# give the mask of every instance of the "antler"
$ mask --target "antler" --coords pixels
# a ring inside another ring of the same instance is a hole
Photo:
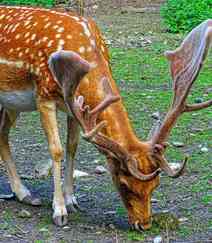
[[[84,131],[84,138],[95,145],[98,149],[108,157],[119,161],[123,168],[127,168],[130,173],[136,178],[140,180],[145,181],[150,180],[157,176],[160,171],[161,170],[157,170],[152,173],[147,175],[140,172],[138,168],[137,160],[131,155],[120,145],[108,137],[102,134],[101,131],[106,125],[107,123],[106,121],[102,121],[97,125],[97,119],[100,113],[104,111],[107,107],[111,105],[111,104],[120,100],[119,96],[114,95],[112,90],[107,79],[103,77],[102,83],[106,96],[103,101],[92,110],[90,110],[90,106],[84,105],[84,98],[81,96],[75,99],[72,105],[72,109],[76,117],[80,123],[82,128]]]
[[[164,119],[161,125],[154,133],[151,140],[153,145],[153,155],[154,159],[158,162],[159,166],[172,177],[176,177],[180,176],[187,162],[187,157],[184,161],[179,171],[175,172],[171,169],[163,154],[167,145],[166,146],[166,141],[172,129],[180,115],[186,112],[196,111],[201,109],[206,108],[212,105],[212,100],[198,104],[190,105],[186,104],[186,99],[191,89],[192,85],[196,79],[198,75],[208,52],[209,47],[212,40],[212,20],[207,20],[193,30],[185,39],[179,48],[174,51],[169,51],[165,53],[166,57],[170,60],[171,64],[171,72],[174,84],[173,86],[174,92],[174,96],[172,105]]]

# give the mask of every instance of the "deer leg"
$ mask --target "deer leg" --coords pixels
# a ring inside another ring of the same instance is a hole
[[[65,172],[64,191],[65,201],[68,211],[72,211],[76,212],[78,208],[79,209],[80,209],[75,196],[74,195],[74,180],[73,176],[74,170],[74,160],[79,140],[79,127],[78,123],[75,118],[69,117],[68,115],[67,120],[67,133],[66,154],[66,168]]]
[[[18,114],[13,112],[12,115],[9,116],[7,111],[3,108],[0,113],[0,154],[2,159],[5,163],[7,170],[11,186],[12,191],[14,192],[17,197],[19,201],[24,202],[24,203],[36,206],[41,205],[41,201],[39,198],[33,197],[28,189],[23,185],[19,176],[17,173],[16,167],[12,157],[9,145],[9,137],[8,139],[10,129],[13,124],[17,118]]]
[[[38,104],[39,109],[41,117],[41,121],[48,140],[49,150],[52,157],[53,163],[54,190],[53,205],[53,209],[54,211],[53,216],[53,220],[56,225],[62,226],[66,224],[67,224],[68,218],[66,207],[62,190],[61,181],[61,162],[63,155],[63,151],[61,143],[59,136],[59,132],[57,123],[56,110],[56,106],[54,102],[52,101],[39,101]]]

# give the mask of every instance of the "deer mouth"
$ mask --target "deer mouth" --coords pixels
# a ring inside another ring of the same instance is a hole
[[[141,222],[137,220],[133,225],[132,225],[134,229],[140,232],[150,229],[152,225],[152,221],[150,220],[147,222],[141,223]]]

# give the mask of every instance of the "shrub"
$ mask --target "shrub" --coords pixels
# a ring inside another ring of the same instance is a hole
[[[51,7],[53,6],[55,1],[53,0],[0,0],[0,4],[3,5],[22,5],[39,6]]]
[[[161,14],[164,20],[164,22],[167,27],[169,31],[174,33],[181,32],[189,31],[203,21],[209,18],[212,18],[212,0],[167,0],[167,1],[161,8]]]

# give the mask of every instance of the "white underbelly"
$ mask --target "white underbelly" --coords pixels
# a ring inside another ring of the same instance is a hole
[[[9,91],[11,92],[0,91],[0,104],[5,108],[11,110],[16,110],[21,112],[26,111],[32,111],[36,110],[36,100],[35,91],[33,90],[25,90],[23,91]]]

